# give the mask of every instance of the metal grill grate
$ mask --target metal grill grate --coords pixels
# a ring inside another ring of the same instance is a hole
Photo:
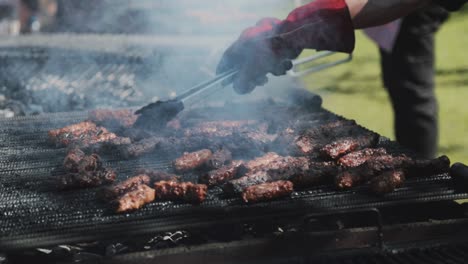
[[[402,203],[460,199],[468,197],[467,193],[456,193],[448,175],[439,175],[409,180],[404,187],[382,198],[370,194],[366,186],[358,187],[351,190],[338,192],[330,186],[321,186],[294,193],[291,198],[248,206],[236,198],[225,198],[218,189],[210,191],[207,201],[199,206],[194,206],[176,202],[159,202],[153,203],[136,212],[130,214],[118,215],[109,210],[108,205],[98,202],[95,189],[61,192],[54,190],[49,184],[53,178],[52,172],[60,168],[66,150],[49,147],[46,142],[46,134],[49,129],[62,127],[69,124],[79,122],[86,118],[86,113],[78,113],[51,114],[29,117],[0,120],[0,248],[13,249],[108,238],[125,235],[133,235],[209,225],[220,221],[233,222],[251,221],[257,219],[301,213],[357,208],[378,207]],[[104,156],[105,164],[117,170],[120,180],[130,176],[137,167],[144,167],[166,170],[172,157],[162,158],[156,153],[137,160],[123,161],[117,156]],[[311,119],[339,118],[324,110],[307,115]],[[191,176],[187,176],[186,180],[196,180]],[[385,141],[381,144],[392,145]]]
[[[60,48],[17,47],[13,48],[0,48],[0,92],[7,98],[21,102],[24,106],[26,112],[56,112],[86,110],[99,106],[126,107],[148,102],[144,94],[144,90],[150,81],[146,80],[150,76],[158,76],[157,65],[162,59],[157,55],[144,57],[141,55],[122,52],[118,53],[85,51],[81,50]],[[158,84],[152,83],[155,88]]]

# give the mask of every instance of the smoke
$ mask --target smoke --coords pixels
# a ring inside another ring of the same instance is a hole
[[[181,93],[191,87],[214,76],[216,66],[223,52],[239,35],[246,28],[253,25],[262,17],[275,17],[284,18],[293,7],[293,1],[275,0],[231,0],[227,1],[211,0],[98,0],[60,0],[55,27],[48,28],[50,35],[25,37],[26,46],[52,47],[41,53],[37,61],[37,54],[25,48],[27,54],[34,54],[26,60],[16,60],[8,62],[1,75],[14,80],[5,84],[7,91],[11,83],[15,83],[14,89],[26,91],[12,99],[20,100],[30,108],[29,112],[56,112],[82,110],[95,108],[139,106],[160,99],[164,99]],[[213,102],[236,100],[254,100],[267,97],[284,98],[287,89],[301,85],[299,80],[287,77],[270,77],[270,81],[265,87],[261,87],[251,94],[241,96],[234,93],[231,87],[221,89],[207,97]],[[128,55],[140,58],[129,65],[127,59],[120,59]],[[206,101],[200,100],[198,106]]]

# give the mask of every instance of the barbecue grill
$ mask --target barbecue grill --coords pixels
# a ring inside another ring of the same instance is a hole
[[[468,193],[457,190],[448,174],[409,179],[404,187],[384,196],[372,195],[366,185],[339,192],[330,186],[319,186],[296,192],[289,198],[246,206],[239,198],[224,197],[219,189],[210,190],[207,200],[198,207],[177,202],[155,202],[134,213],[116,215],[103,203],[97,202],[95,189],[59,192],[50,187],[53,177],[61,173],[61,164],[66,153],[66,149],[51,147],[47,142],[47,131],[83,121],[87,118],[87,111],[61,113],[51,113],[0,120],[0,252],[6,252],[11,259],[19,261],[29,258],[44,257],[45,262],[61,258],[54,253],[57,245],[72,245],[80,250],[66,250],[65,259],[86,258],[91,261],[98,259],[114,263],[177,262],[181,261],[226,262],[289,262],[321,261],[325,263],[397,263],[408,260],[403,263],[425,263],[430,258],[433,263],[459,263],[466,258],[468,223],[464,206],[451,201],[468,198]],[[78,54],[54,48],[53,53],[71,64],[75,61],[74,73],[60,77],[70,82],[60,89],[67,90],[68,86],[79,87],[86,94],[95,83],[84,82],[101,71],[101,76],[129,74],[134,82],[130,87],[113,82],[107,86],[115,92],[118,103],[108,102],[112,107],[126,107],[140,105],[144,99],[138,97],[138,83],[153,73],[146,57],[140,55],[112,54],[84,51]],[[280,113],[286,117],[300,113],[307,115],[310,121],[319,124],[327,120],[342,120],[343,118],[322,108],[316,96],[310,95],[315,105],[304,105],[308,100],[301,99],[302,103],[271,99],[254,102],[228,102],[223,105],[195,107],[183,115],[186,119],[219,120],[233,115],[237,118],[262,117],[264,112]],[[44,78],[44,72],[60,71],[47,65],[48,49],[23,48],[17,49],[7,48],[0,51],[0,56],[9,62],[0,68],[3,85],[11,87],[12,83],[37,91],[43,83],[54,84],[54,79]],[[125,161],[117,154],[104,155],[105,165],[116,169],[119,179],[125,179],[140,167],[167,170],[174,156],[161,156],[158,152],[136,160]],[[120,254],[99,250],[122,242],[122,237],[138,240]],[[179,231],[184,237],[163,245],[145,245],[156,236],[170,237]],[[410,153],[388,139],[381,138],[379,144],[394,153]],[[123,99],[118,94],[126,89],[136,90]],[[92,108],[93,104],[83,103],[77,110]],[[14,78],[19,72],[25,72],[24,79]],[[186,175],[185,180],[195,181],[195,175]],[[86,67],[90,57],[95,68]],[[114,257],[101,259],[105,252]],[[101,78],[107,83],[111,78]]]

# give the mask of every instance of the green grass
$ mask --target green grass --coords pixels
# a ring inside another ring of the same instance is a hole
[[[361,32],[357,32],[357,43],[353,61],[347,64],[319,73],[310,75],[304,78],[307,87],[323,97],[325,107],[348,118],[355,119],[361,124],[389,138],[394,138],[393,127],[393,112],[385,90],[382,85],[378,51],[375,45],[365,36]],[[468,162],[468,49],[468,37],[465,33],[468,22],[468,12],[454,14],[442,28],[437,35],[436,67],[437,71],[436,81],[437,85],[436,91],[439,102],[440,133],[439,152],[447,155],[454,161]]]

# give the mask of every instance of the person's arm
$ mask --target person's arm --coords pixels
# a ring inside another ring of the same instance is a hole
[[[355,29],[359,29],[382,25],[404,16],[414,11],[414,10],[431,2],[430,0],[345,0]]]
[[[217,68],[217,73],[221,73],[231,69],[236,69],[240,71],[233,79],[234,89],[240,93],[247,93],[253,90],[256,86],[265,84],[267,80],[266,74],[283,75],[292,67],[291,60],[295,58],[305,49],[325,50],[350,53],[354,50],[355,43],[354,30],[364,28],[381,25],[406,15],[420,7],[434,1],[446,5],[451,8],[460,7],[468,0],[316,0],[292,11],[285,20],[273,19],[264,19],[253,27],[247,29],[241,34],[240,38],[227,49]]]

